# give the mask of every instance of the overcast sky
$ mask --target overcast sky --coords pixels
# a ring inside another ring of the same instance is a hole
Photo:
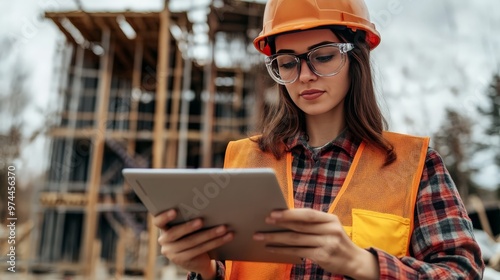
[[[500,15],[500,0],[471,1],[467,0],[422,0],[418,1],[402,0],[368,1],[371,16],[382,36],[382,44],[372,52],[377,89],[382,98],[382,106],[390,122],[391,130],[420,135],[433,135],[442,123],[446,107],[454,108],[475,121],[475,132],[479,131],[488,123],[477,115],[476,107],[486,104],[485,91],[494,73],[500,70]],[[25,126],[26,133],[41,125],[42,118],[37,109],[48,110],[54,103],[56,98],[53,79],[55,48],[64,38],[53,24],[42,17],[44,10],[71,10],[77,7],[73,1],[59,0],[22,0],[18,1],[0,1],[0,37],[16,38],[16,50],[11,54],[11,64],[0,67],[16,67],[24,64],[30,71],[29,90],[32,98],[23,117],[30,123]],[[82,0],[84,7],[89,10],[160,10],[164,1],[154,0]],[[40,174],[46,167],[47,154],[40,152],[49,150],[46,142],[41,138],[24,150],[22,166],[32,174]],[[474,163],[484,171],[476,180],[486,187],[492,187],[500,181],[497,170],[492,166],[490,157],[487,153],[478,156]],[[205,5],[208,0],[171,0],[172,8],[179,9]],[[0,87],[5,86],[8,76],[0,77]],[[483,137],[477,132],[476,137]]]

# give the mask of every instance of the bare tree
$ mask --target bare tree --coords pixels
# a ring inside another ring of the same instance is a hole
[[[478,111],[487,119],[489,120],[489,124],[486,128],[484,132],[486,135],[485,140],[477,144],[476,150],[480,151],[485,150],[491,151],[494,155],[494,162],[497,167],[497,170],[500,170],[500,73],[496,73],[498,74],[493,75],[492,80],[486,92],[486,96],[489,100],[487,107],[478,107]],[[497,198],[500,198],[500,182],[497,181]]]
[[[476,193],[475,187],[476,188],[471,179],[471,175],[473,172],[469,164],[471,157],[471,151],[472,141],[471,137],[472,129],[472,122],[471,120],[452,109],[447,109],[446,118],[440,129],[433,137],[436,150],[440,153],[458,189],[460,194],[465,200],[470,193]]]
[[[22,131],[23,123],[21,116],[24,111],[29,100],[29,95],[26,89],[26,85],[29,74],[28,70],[16,58],[14,53],[16,41],[6,38],[0,38],[0,72],[0,116],[2,120],[0,124],[0,197],[1,205],[6,205],[7,193],[7,169],[14,161],[20,157],[20,152],[23,139]],[[0,220],[5,221],[7,208],[3,206],[0,210]]]

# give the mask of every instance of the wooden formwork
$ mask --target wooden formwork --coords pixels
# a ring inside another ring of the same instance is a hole
[[[221,68],[216,63],[214,51],[207,65],[200,65],[181,48],[179,43],[189,44],[188,38],[174,38],[169,30],[174,24],[189,35],[191,28],[186,12],[172,13],[166,8],[159,12],[98,12],[70,11],[48,12],[44,15],[57,25],[66,38],[66,51],[60,70],[59,93],[61,97],[60,126],[51,128],[49,134],[52,139],[51,165],[45,189],[38,196],[37,233],[34,239],[38,247],[39,263],[73,262],[77,259],[77,270],[88,278],[92,278],[97,260],[112,254],[107,264],[119,280],[130,267],[140,268],[147,279],[154,279],[158,270],[156,266],[158,255],[157,230],[152,224],[152,219],[124,181],[120,171],[125,167],[175,168],[180,167],[208,167],[221,166],[225,146],[228,141],[247,136],[246,132],[252,121],[248,100],[254,98],[254,93],[246,85],[254,75],[240,65]],[[242,35],[245,45],[250,43],[250,31],[260,27],[263,4],[225,0],[225,8],[211,8],[208,18],[210,47],[216,46],[217,34],[221,32]],[[70,231],[80,222],[82,231],[74,238],[79,238],[70,253],[63,251]],[[135,30],[136,36],[129,39],[120,26],[120,22],[126,22]],[[229,86],[216,83],[221,77],[233,81]]]

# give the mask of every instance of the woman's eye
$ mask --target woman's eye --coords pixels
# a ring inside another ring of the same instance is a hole
[[[288,69],[292,69],[296,67],[297,63],[296,61],[290,61],[292,62],[282,63],[281,62],[280,68]]]
[[[331,61],[333,59],[334,55],[321,55],[323,56],[318,56],[314,58],[314,60],[321,63],[325,63]]]

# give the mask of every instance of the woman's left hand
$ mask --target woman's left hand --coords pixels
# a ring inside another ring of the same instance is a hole
[[[286,232],[266,233],[256,233],[253,239],[268,244],[279,244],[279,246],[268,245],[269,250],[276,253],[287,254],[309,259],[331,273],[345,275],[357,279],[378,279],[379,273],[378,263],[376,257],[371,253],[366,250],[359,247],[352,242],[344,230],[342,225],[336,215],[323,212],[307,208],[295,209],[279,211],[274,211],[266,219],[266,223],[275,225],[291,230]]]

